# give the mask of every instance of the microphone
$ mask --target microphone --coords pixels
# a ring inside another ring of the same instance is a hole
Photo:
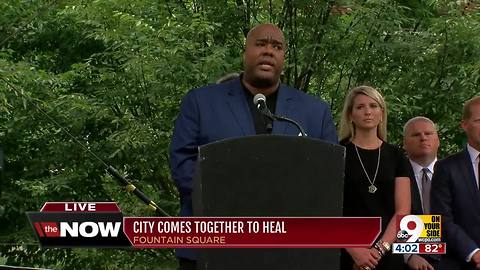
[[[273,121],[275,120],[288,122],[293,124],[297,127],[300,132],[302,136],[306,137],[307,135],[303,128],[295,121],[289,118],[282,116],[276,115],[271,113],[266,103],[266,98],[263,94],[259,93],[254,96],[253,101],[258,110],[264,115]],[[272,128],[270,123],[267,124],[267,129]]]
[[[273,128],[272,123],[275,119],[274,115],[270,112],[266,103],[266,98],[263,94],[259,93],[254,96],[253,101],[258,110],[271,121],[266,121],[265,126],[266,124],[266,129],[269,133],[271,132]]]
[[[254,96],[253,101],[259,111],[263,113],[265,115],[273,120],[275,120],[272,118],[272,114],[268,108],[266,102],[266,98],[263,94],[259,93]]]

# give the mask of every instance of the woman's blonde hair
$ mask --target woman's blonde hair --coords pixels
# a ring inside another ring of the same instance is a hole
[[[386,104],[382,96],[375,88],[368,86],[359,86],[350,90],[350,91],[346,97],[341,117],[339,135],[340,133],[340,141],[347,139],[352,140],[355,135],[355,128],[354,124],[351,120],[350,117],[353,107],[354,100],[356,96],[361,94],[369,97],[376,101],[379,105],[383,112],[382,119],[377,128],[377,135],[381,140],[386,141],[387,139],[387,109]]]

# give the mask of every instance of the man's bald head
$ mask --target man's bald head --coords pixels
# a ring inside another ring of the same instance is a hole
[[[259,92],[267,91],[263,94],[269,94],[276,89],[280,81],[280,76],[283,69],[285,50],[285,39],[282,31],[276,26],[272,24],[260,24],[251,29],[247,35],[244,56],[244,81],[248,88],[253,88]]]
[[[404,128],[404,147],[410,159],[423,166],[426,166],[432,162],[437,156],[439,145],[440,144],[435,123],[431,120],[425,117],[415,117],[406,122]]]
[[[281,40],[279,40],[283,43],[285,43],[284,35],[283,34],[282,30],[275,25],[273,24],[268,23],[264,24],[260,24],[255,26],[251,29],[249,31],[246,38],[248,44],[248,40],[252,38],[252,34],[253,35],[259,31],[261,32],[259,33],[263,33],[263,31],[275,31],[279,32],[281,36]]]

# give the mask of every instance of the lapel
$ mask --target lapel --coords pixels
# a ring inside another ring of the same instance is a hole
[[[459,170],[461,172],[461,176],[464,181],[462,181],[466,186],[472,196],[477,201],[476,205],[480,205],[480,196],[476,181],[472,163],[467,148],[465,147],[463,153],[462,151],[460,157],[459,155],[460,162],[458,162]]]
[[[241,85],[240,79],[236,79],[231,83],[227,84],[229,88],[227,95],[227,102],[230,109],[236,121],[242,132],[246,136],[255,135],[255,131],[251,114],[250,110],[245,97],[244,91]]]
[[[423,209],[421,201],[420,193],[418,185],[416,180],[415,173],[409,159],[409,174],[411,182],[411,192],[412,214],[423,214]]]
[[[275,115],[283,116],[291,118],[290,112],[292,105],[294,101],[294,92],[289,90],[284,84],[280,84],[279,91],[277,98]],[[284,121],[274,121],[273,126],[272,134],[287,134],[286,131],[287,126],[291,124]]]

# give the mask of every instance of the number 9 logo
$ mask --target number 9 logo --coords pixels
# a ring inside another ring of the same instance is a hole
[[[404,234],[402,233],[405,233],[411,236],[405,241],[408,242],[416,242],[424,228],[424,224],[423,222],[418,216],[414,215],[406,215],[408,216],[404,216],[400,222],[399,227],[400,227],[400,231],[397,235],[398,239],[406,238]]]

